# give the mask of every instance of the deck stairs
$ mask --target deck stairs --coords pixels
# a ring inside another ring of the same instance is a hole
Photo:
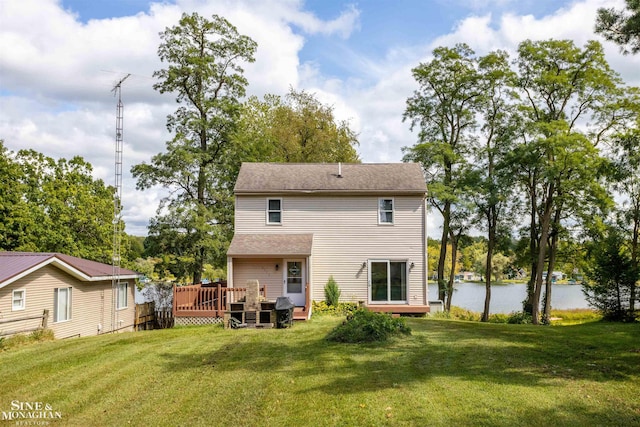
[[[304,321],[308,319],[308,311],[306,307],[302,306],[296,306],[294,309],[293,316],[293,320],[296,321]]]

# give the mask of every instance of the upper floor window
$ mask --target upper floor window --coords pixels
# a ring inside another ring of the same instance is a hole
[[[282,225],[282,199],[267,199],[267,224],[271,224]]]
[[[12,294],[12,311],[24,310],[25,308],[25,303],[26,291],[24,290],[14,290]]]
[[[394,224],[394,198],[379,198],[378,203],[378,210],[379,214],[378,216],[379,220],[379,224]]]

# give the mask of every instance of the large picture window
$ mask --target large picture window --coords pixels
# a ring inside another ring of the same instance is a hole
[[[117,295],[117,309],[123,309],[128,307],[128,283],[126,282],[122,282],[118,284]]]
[[[282,224],[282,199],[267,199],[267,224],[280,225]]]
[[[380,224],[393,224],[394,220],[394,198],[380,198],[378,202],[379,214],[378,219]]]
[[[70,287],[68,288],[56,288],[54,291],[54,322],[61,322],[66,321],[71,319],[72,297],[72,288]]]
[[[407,261],[371,260],[369,266],[370,300],[374,303],[382,303],[407,302]]]

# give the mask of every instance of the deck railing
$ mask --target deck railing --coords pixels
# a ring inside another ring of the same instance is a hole
[[[246,288],[232,288],[224,287],[219,284],[213,287],[205,287],[199,285],[181,286],[174,285],[173,292],[173,311],[174,317],[223,317],[224,312],[228,310],[228,304],[237,302],[246,296]],[[260,285],[260,295],[266,298],[266,285]]]

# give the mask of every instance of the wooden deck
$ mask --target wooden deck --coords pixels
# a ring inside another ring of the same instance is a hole
[[[365,304],[365,308],[371,311],[376,312],[380,312],[396,314],[417,314],[415,315],[425,314],[430,312],[430,307],[427,305],[418,305],[396,304]]]
[[[229,288],[219,285],[212,287],[203,287],[202,285],[180,286],[174,286],[173,313],[174,317],[224,317],[224,313],[229,310],[230,304],[242,300],[246,295],[246,288]],[[293,315],[294,320],[308,320],[309,318],[311,303],[309,291],[308,283],[305,288],[306,294],[305,307],[295,307]],[[260,295],[266,299],[267,289],[266,285],[260,285]]]
[[[224,317],[224,312],[228,310],[229,304],[237,302],[246,296],[246,288],[227,288],[219,284],[213,287],[204,287],[198,283],[198,285],[182,286],[174,286],[173,301],[173,317]],[[266,285],[260,286],[260,294],[266,298]]]

